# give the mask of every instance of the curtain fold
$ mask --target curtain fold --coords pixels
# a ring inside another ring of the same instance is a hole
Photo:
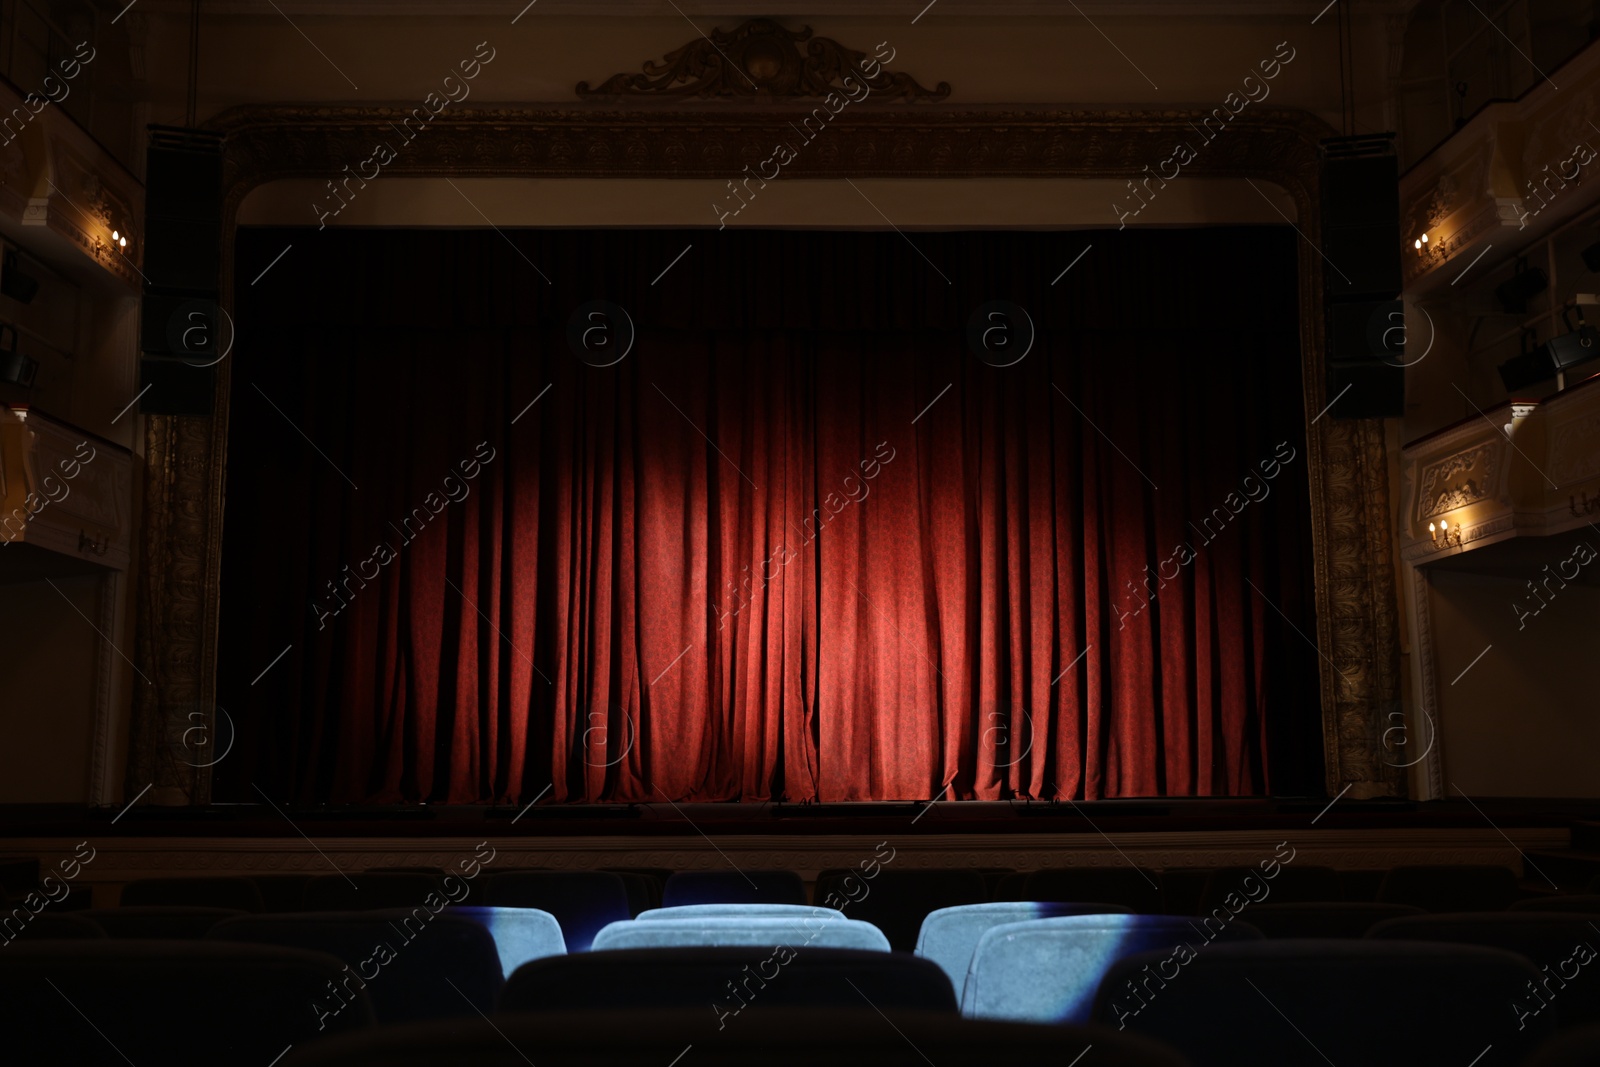
[[[317,253],[241,294],[233,382],[224,545],[221,699],[239,728],[237,755],[214,770],[218,798],[253,798],[255,785],[305,803],[526,802],[548,789],[554,801],[825,800],[1056,798],[1257,794],[1318,781],[1304,758],[1320,732],[1311,610],[1308,504],[1291,230],[1241,229],[1091,235],[1094,258],[1056,287],[1049,282],[1086,236],[1020,233],[915,234],[916,246],[951,273],[947,286],[897,234],[241,230],[241,265],[293,243]],[[1026,357],[1003,368],[976,357],[968,344],[973,310],[998,295],[1026,308],[1036,330]],[[609,367],[583,362],[569,343],[573,310],[598,296],[625,308],[637,333],[629,355]],[[690,257],[656,286],[648,280],[688,242]]]

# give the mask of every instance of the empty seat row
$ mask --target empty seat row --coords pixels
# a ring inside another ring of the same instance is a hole
[[[660,894],[649,877],[635,872],[576,872],[508,871],[483,875],[474,886],[462,878],[449,883],[438,873],[389,870],[312,877],[300,881],[299,905],[293,908],[267,908],[261,880],[244,878],[160,878],[130,882],[121,893],[124,906],[218,906],[249,913],[284,911],[322,912],[413,908],[431,901],[458,904],[463,901],[486,907],[536,908],[556,916],[568,947],[575,951],[586,950],[596,933],[607,924],[660,905]]]
[[[892,1029],[879,1014],[866,1010],[812,1009],[756,1017],[707,1041],[700,1021],[674,1012],[648,1012],[629,1017],[632,1025],[617,1032],[603,1015],[521,1015],[347,1035],[308,1047],[303,1054],[285,1060],[285,1067],[422,1067],[469,1062],[482,1067],[525,1067],[524,1049],[539,1050],[541,1067],[597,1064],[657,1067],[692,1049],[695,1063],[715,1067],[741,1067],[753,1063],[800,1067],[841,1060],[893,1067],[919,1067],[1004,1062],[1069,1064],[1073,1067],[1142,1067],[1324,1063],[1310,1043],[1283,1041],[1281,1060],[1246,1049],[1240,1059],[1229,1056],[1232,1045],[1262,1047],[1269,1038],[1246,1032],[1234,1043],[1223,1030],[1209,1034],[1219,1049],[1173,1048],[1129,1031],[1051,1027],[954,1019],[933,1015],[896,1015]],[[1600,1027],[1557,1034],[1520,1063],[1525,1067],[1591,1067],[1600,1060]],[[1380,1066],[1439,1061],[1401,1058],[1420,1041],[1402,1038],[1403,1046],[1338,1061]],[[1477,1066],[1519,1062],[1484,1048]],[[936,1059],[921,1052],[938,1049]]]
[[[1504,907],[1517,887],[1506,868],[1397,868],[1387,874],[1381,893],[1390,910],[1351,901],[1344,913],[1297,914],[1293,904],[1336,894],[1339,878],[1328,868],[1283,864],[1270,881],[1248,868],[1212,870],[1199,883],[1196,870],[1171,870],[1162,877],[1130,867],[1045,870],[999,879],[1002,891],[1013,878],[1028,894],[1022,902],[1093,903],[1093,910],[1162,914],[1161,901],[1186,891],[1196,902],[1195,909],[1173,909],[1176,914],[1214,915],[1230,901],[1246,900],[1267,936],[1356,936],[1379,919],[1405,913],[1395,909],[1488,910]],[[613,872],[487,871],[468,896],[466,879],[448,883],[440,872],[395,869],[297,879],[300,907],[321,910],[414,906],[430,898],[486,905],[539,908],[556,916],[569,950],[585,951],[604,927],[661,906],[687,906],[710,901],[760,901],[800,906],[806,896],[799,875],[786,871],[728,871],[678,872],[659,882],[660,872],[640,869]],[[942,908],[986,901],[992,879],[977,871],[897,870],[881,866],[868,875],[859,870],[826,872],[817,880],[818,899],[832,901],[851,918],[869,922],[883,932],[892,948],[909,951],[916,947],[925,916]],[[268,910],[267,897],[285,892],[276,882],[291,875],[259,878],[152,879],[132,883],[124,889],[123,903],[136,906],[213,905],[251,912]],[[1519,908],[1583,908],[1571,898],[1547,898],[1512,905]],[[129,924],[156,923],[157,917],[128,917]],[[173,916],[171,923],[198,923],[201,919]]]
[[[1263,919],[1292,935],[1333,933],[1346,938],[1462,943],[1506,949],[1547,967],[1581,970],[1573,949],[1600,932],[1595,916],[1533,911],[1449,915],[1393,914],[1389,905],[1260,905],[1243,921],[1233,911],[1207,917],[1139,916],[1102,906],[993,902],[938,910],[923,922],[915,952],[943,971],[967,1015],[1082,1023],[1107,968],[1118,958],[1153,949],[1196,951],[1213,943],[1260,938]],[[255,916],[204,909],[127,909],[47,917],[36,937],[103,937],[107,926],[120,937],[192,936],[201,929],[214,940],[249,941],[328,952],[367,978],[388,963],[386,957],[416,942],[388,985],[402,987],[414,968],[419,978],[461,967],[459,985],[477,990],[470,1003],[492,1005],[499,980],[530,960],[565,954],[564,940],[553,916],[534,909],[461,907],[449,909]],[[668,948],[763,948],[779,960],[816,947],[887,953],[891,947],[879,929],[836,910],[795,905],[732,905],[670,906],[606,926],[594,940],[594,949],[602,952]],[[380,1018],[413,1018],[418,1010],[395,1003],[379,1011]],[[1298,929],[1285,929],[1284,916],[1296,916]]]
[[[1145,950],[1101,959],[1079,944],[1079,963],[1102,976],[1086,1002],[1060,1003],[1061,1017],[1093,1020],[1099,1031],[1057,1025],[1050,1062],[1130,1062],[1077,1057],[1092,1045],[1121,1048],[1120,1035],[1141,1034],[1180,1050],[1193,1064],[1243,1067],[1322,1062],[1407,1065],[1423,1062],[1514,1064],[1567,1020],[1557,993],[1553,1007],[1514,1015],[1506,1006],[1525,1001],[1544,975],[1524,957],[1502,949],[1412,941],[1252,941],[1240,934],[1178,954],[1155,938],[1134,946]],[[20,1062],[276,1062],[284,1051],[382,1021],[383,972],[357,982],[348,965],[333,957],[302,949],[211,941],[163,944],[131,941],[18,946],[0,956],[0,995],[9,1010],[8,1045]],[[954,991],[943,970],[931,961],[900,953],[813,948],[790,957],[749,946],[605,951],[536,960],[516,969],[497,996],[498,1012],[609,1013],[592,1019],[591,1062],[622,1062],[596,1055],[621,1030],[634,1032],[647,1011],[669,1009],[694,1029],[664,1062],[671,1063],[690,1045],[714,1046],[726,1034],[758,1030],[795,1010],[869,1008],[884,1028],[905,1034],[906,1019],[942,1015],[951,1021],[942,1032],[956,1034]],[[454,973],[416,969],[409,979],[438,999],[456,1001],[461,1010],[421,1014],[472,1021],[491,1013]],[[390,1043],[382,1061],[351,1056],[339,1062],[433,1063],[440,1050]],[[357,1047],[346,1042],[284,1061],[310,1063]],[[482,1062],[475,1043],[447,1062]],[[544,1064],[549,1050],[538,1042],[522,1053]],[[955,1062],[942,1045],[931,1062]],[[1009,992],[1037,996],[1018,982]]]
[[[786,871],[681,871],[659,882],[659,872],[645,870],[568,872],[528,870],[486,872],[475,887],[468,880],[446,881],[440,872],[390,869],[311,877],[274,875],[249,878],[160,878],[131,882],[123,891],[123,904],[225,907],[240,911],[341,910],[412,906],[436,894],[458,903],[538,907],[561,917],[570,941],[580,943],[605,924],[657,907],[713,902],[805,903],[804,887],[797,874]],[[1250,868],[1148,872],[1131,868],[1062,868],[1001,877],[998,899],[1071,903],[1096,902],[1148,914],[1208,914],[1233,897],[1260,903],[1339,902],[1344,876],[1328,868],[1285,865],[1269,880]],[[871,877],[859,871],[825,871],[818,878],[815,902],[849,911],[853,917],[876,924],[897,948],[912,948],[923,916],[942,907],[988,901],[993,872],[879,869]],[[1512,906],[1583,910],[1567,896],[1516,902],[1516,883],[1510,870],[1498,867],[1401,867],[1387,873],[1376,895],[1380,901],[1438,911],[1483,911]]]
[[[931,915],[924,929],[921,953],[941,952],[940,963],[961,993],[963,1014],[1041,1022],[1123,1021],[1146,997],[1188,971],[1188,964],[1228,943],[1257,942],[1261,953],[1243,953],[1242,959],[1280,959],[1275,945],[1286,944],[1339,961],[1347,956],[1337,940],[1300,938],[1266,941],[1252,924],[1236,920],[1224,926],[1182,917],[1122,915],[1078,915],[990,925],[997,916],[972,908],[958,908]],[[1382,920],[1367,930],[1361,943],[1398,942],[1402,954],[1428,956],[1432,946],[1482,948],[1513,955],[1536,981],[1500,1005],[1499,1015],[1513,1018],[1519,1031],[1554,1000],[1563,1023],[1600,1022],[1600,967],[1585,971],[1600,942],[1600,916],[1529,912],[1440,915],[1416,914]],[[1105,1004],[1105,989],[1128,986],[1121,1011],[1113,1011]],[[1141,958],[1143,971],[1129,982],[1126,959]],[[1352,950],[1354,959],[1372,959],[1382,952],[1369,948]],[[969,953],[963,980],[956,978],[963,953]]]
[[[596,953],[566,958],[567,967],[523,966],[502,991],[502,1014],[491,1020],[469,1010],[454,1019],[375,1030],[372,989],[348,985],[344,966],[330,956],[288,948],[196,942],[160,946],[127,942],[18,947],[0,955],[0,1000],[7,1004],[7,1062],[93,1065],[162,1064],[172,1067],[206,1064],[377,1065],[474,1063],[482,1067],[566,1064],[810,1064],[869,1056],[875,1065],[924,1065],[919,1048],[934,1050],[941,1063],[980,1062],[999,1050],[1034,1061],[1068,1062],[1092,1046],[1076,1067],[1182,1067],[1181,1056],[1138,1036],[965,1020],[950,1011],[924,1012],[910,1007],[940,996],[953,1008],[949,986],[937,967],[912,957],[819,950],[784,968],[782,982],[745,978],[737,994],[728,988],[731,978],[754,972],[761,957],[736,949]],[[436,983],[439,998],[459,999],[442,976]],[[596,996],[628,1014],[593,1010]]]
[[[1268,878],[1259,868],[1169,869],[1163,872],[1147,872],[1131,868],[1063,868],[1013,874],[1000,882],[996,899],[1047,901],[1101,901],[1123,905],[1136,912],[1205,915],[1224,905],[1230,895],[1260,903],[1365,902],[1400,904],[1434,912],[1500,910],[1511,906],[1521,896],[1514,871],[1494,865],[1402,866],[1383,872],[1350,872],[1301,863],[1282,862]],[[1379,877],[1369,894],[1355,889],[1360,875],[1371,873]]]
[[[55,941],[208,941],[253,943],[323,953],[343,961],[348,979],[363,986],[381,972],[385,977],[374,997],[380,1019],[403,1020],[435,1016],[438,1006],[426,1000],[432,990],[420,994],[425,1000],[412,1004],[415,990],[429,986],[441,975],[451,976],[467,1002],[486,1010],[493,1007],[503,978],[528,961],[566,953],[561,929],[552,915],[535,909],[464,906],[431,910],[425,907],[371,911],[255,915],[218,909],[128,908],[39,916],[15,942],[19,946],[45,945]]]
[[[1110,964],[1096,994],[1091,1017],[1101,1025],[1151,1036],[1180,1050],[1198,1067],[1265,1067],[1312,1063],[1400,1065],[1456,1063],[1487,1067],[1517,1064],[1556,1031],[1558,1014],[1547,1011],[1518,1021],[1510,1009],[1541,976],[1525,957],[1499,949],[1457,944],[1364,940],[1284,940],[1215,944],[1183,957],[1161,949],[1123,957]]]

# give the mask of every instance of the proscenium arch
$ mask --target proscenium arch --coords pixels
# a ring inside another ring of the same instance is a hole
[[[1321,697],[1326,791],[1360,797],[1403,794],[1404,778],[1385,758],[1382,711],[1399,700],[1399,634],[1388,516],[1387,465],[1382,422],[1321,417],[1325,404],[1318,142],[1334,131],[1304,111],[1253,109],[1236,116],[1184,166],[1179,177],[1236,178],[1272,182],[1288,192],[1298,209],[1300,325],[1316,605]],[[213,417],[147,416],[138,656],[151,667],[154,684],[136,692],[128,782],[155,782],[154,803],[207,804],[211,773],[171,758],[169,739],[193,724],[186,711],[215,705],[223,492],[232,367],[223,361]],[[769,156],[774,136],[811,113],[806,104],[665,104],[649,101],[622,108],[608,105],[449,110],[382,168],[386,177],[731,179]],[[949,110],[943,107],[886,105],[851,109],[832,118],[827,134],[783,169],[796,178],[1142,178],[1194,137],[1207,113],[1195,111],[1086,111],[1022,105]],[[224,135],[222,306],[233,306],[233,249],[240,204],[251,191],[274,180],[339,178],[394,133],[407,111],[387,107],[251,107],[227,111],[210,124]]]

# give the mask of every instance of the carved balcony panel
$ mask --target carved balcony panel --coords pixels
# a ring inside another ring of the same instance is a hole
[[[1470,267],[1483,273],[1578,214],[1593,199],[1579,194],[1576,186],[1600,177],[1600,46],[1597,42],[1555,72],[1560,85],[1547,79],[1519,100],[1487,106],[1402,176],[1400,184],[1402,259],[1406,292],[1416,296],[1445,291]],[[1414,246],[1427,235],[1421,250]]]

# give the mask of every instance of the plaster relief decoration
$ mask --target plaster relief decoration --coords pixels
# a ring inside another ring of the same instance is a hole
[[[1431,230],[1440,227],[1448,217],[1456,211],[1459,204],[1459,184],[1455,176],[1447,172],[1440,176],[1439,180],[1430,191],[1426,206],[1426,227]]]
[[[932,91],[920,85],[909,74],[887,71],[883,65],[892,61],[896,52],[887,41],[878,44],[873,55],[842,46],[830,38],[814,38],[809,27],[791,31],[768,19],[753,19],[728,32],[714,28],[709,38],[697,38],[667,54],[662,62],[646,61],[641,74],[616,74],[592,90],[585,81],[575,86],[579,98],[670,97],[705,98],[820,98],[852,88],[858,79],[885,99],[940,100],[950,95],[950,84],[942,82]]]
[[[1490,494],[1497,466],[1491,444],[1484,444],[1470,450],[1447,457],[1424,468],[1418,503],[1418,523],[1425,522],[1430,518],[1481,500]]]
[[[1548,471],[1552,480],[1563,487],[1600,476],[1600,415],[1592,415],[1585,418],[1559,425],[1553,429],[1550,441]]]

